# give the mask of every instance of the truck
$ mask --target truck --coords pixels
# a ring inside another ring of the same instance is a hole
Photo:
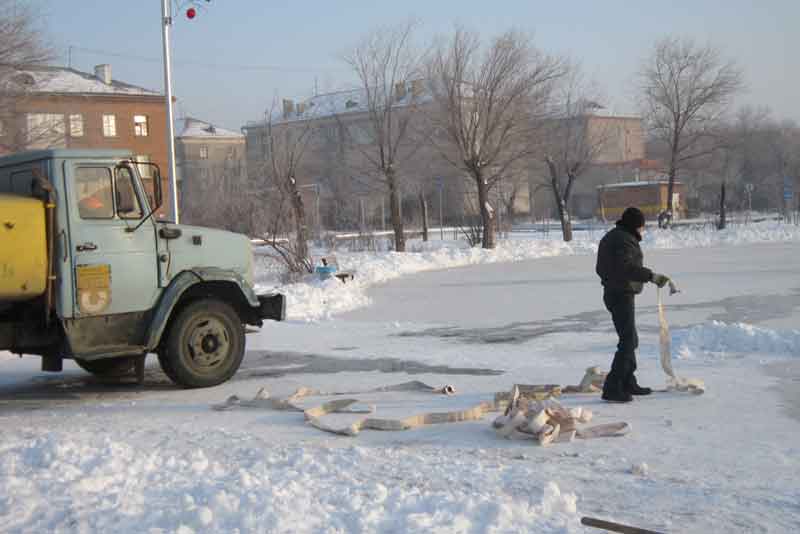
[[[135,377],[142,382],[147,355],[155,353],[165,375],[179,386],[190,388],[215,386],[233,377],[245,355],[245,334],[269,320],[284,321],[286,312],[285,297],[280,293],[257,294],[254,288],[255,265],[251,243],[246,236],[221,230],[178,224],[155,217],[164,199],[160,169],[155,163],[137,161],[129,151],[56,149],[31,151],[0,157],[0,350],[42,357],[42,371],[62,371],[64,359],[71,359],[87,372],[104,377]]]

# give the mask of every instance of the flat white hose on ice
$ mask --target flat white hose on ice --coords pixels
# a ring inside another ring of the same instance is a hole
[[[669,326],[666,320],[661,292],[661,287],[657,291],[657,299],[659,323],[660,359],[662,368],[667,376],[667,389],[672,390],[685,391],[696,394],[703,394],[705,387],[703,380],[692,378],[687,379],[676,376],[672,366],[671,347],[671,339],[669,330]],[[679,292],[674,284],[670,279],[669,283],[670,289],[670,295]]]

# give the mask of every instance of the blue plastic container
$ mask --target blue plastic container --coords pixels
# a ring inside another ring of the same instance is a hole
[[[335,266],[330,265],[326,266],[317,266],[315,270],[321,280],[329,279],[334,275],[337,270]]]

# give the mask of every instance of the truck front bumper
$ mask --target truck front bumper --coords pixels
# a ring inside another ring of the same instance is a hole
[[[257,296],[259,303],[258,314],[260,319],[265,319],[279,321],[284,321],[286,318],[286,300],[284,294],[274,294],[270,295],[259,295]]]

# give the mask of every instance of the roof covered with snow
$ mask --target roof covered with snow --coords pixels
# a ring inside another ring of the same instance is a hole
[[[206,139],[210,138],[223,139],[244,139],[244,135],[238,132],[218,127],[208,122],[189,117],[177,120],[176,125],[176,138],[202,138]]]
[[[316,95],[304,100],[296,101],[285,99],[271,113],[271,124],[278,124],[298,121],[320,119],[333,116],[367,112],[369,108],[366,89],[359,88]],[[391,91],[387,91],[395,106],[401,107],[430,101],[432,97],[423,80],[418,80],[406,84]],[[263,120],[248,126],[263,126]]]
[[[162,96],[161,93],[113,79],[107,84],[93,74],[87,73],[70,68],[54,67],[36,67],[20,71],[16,78],[17,83],[29,87],[29,90],[35,93],[75,94],[99,94],[150,96]]]

